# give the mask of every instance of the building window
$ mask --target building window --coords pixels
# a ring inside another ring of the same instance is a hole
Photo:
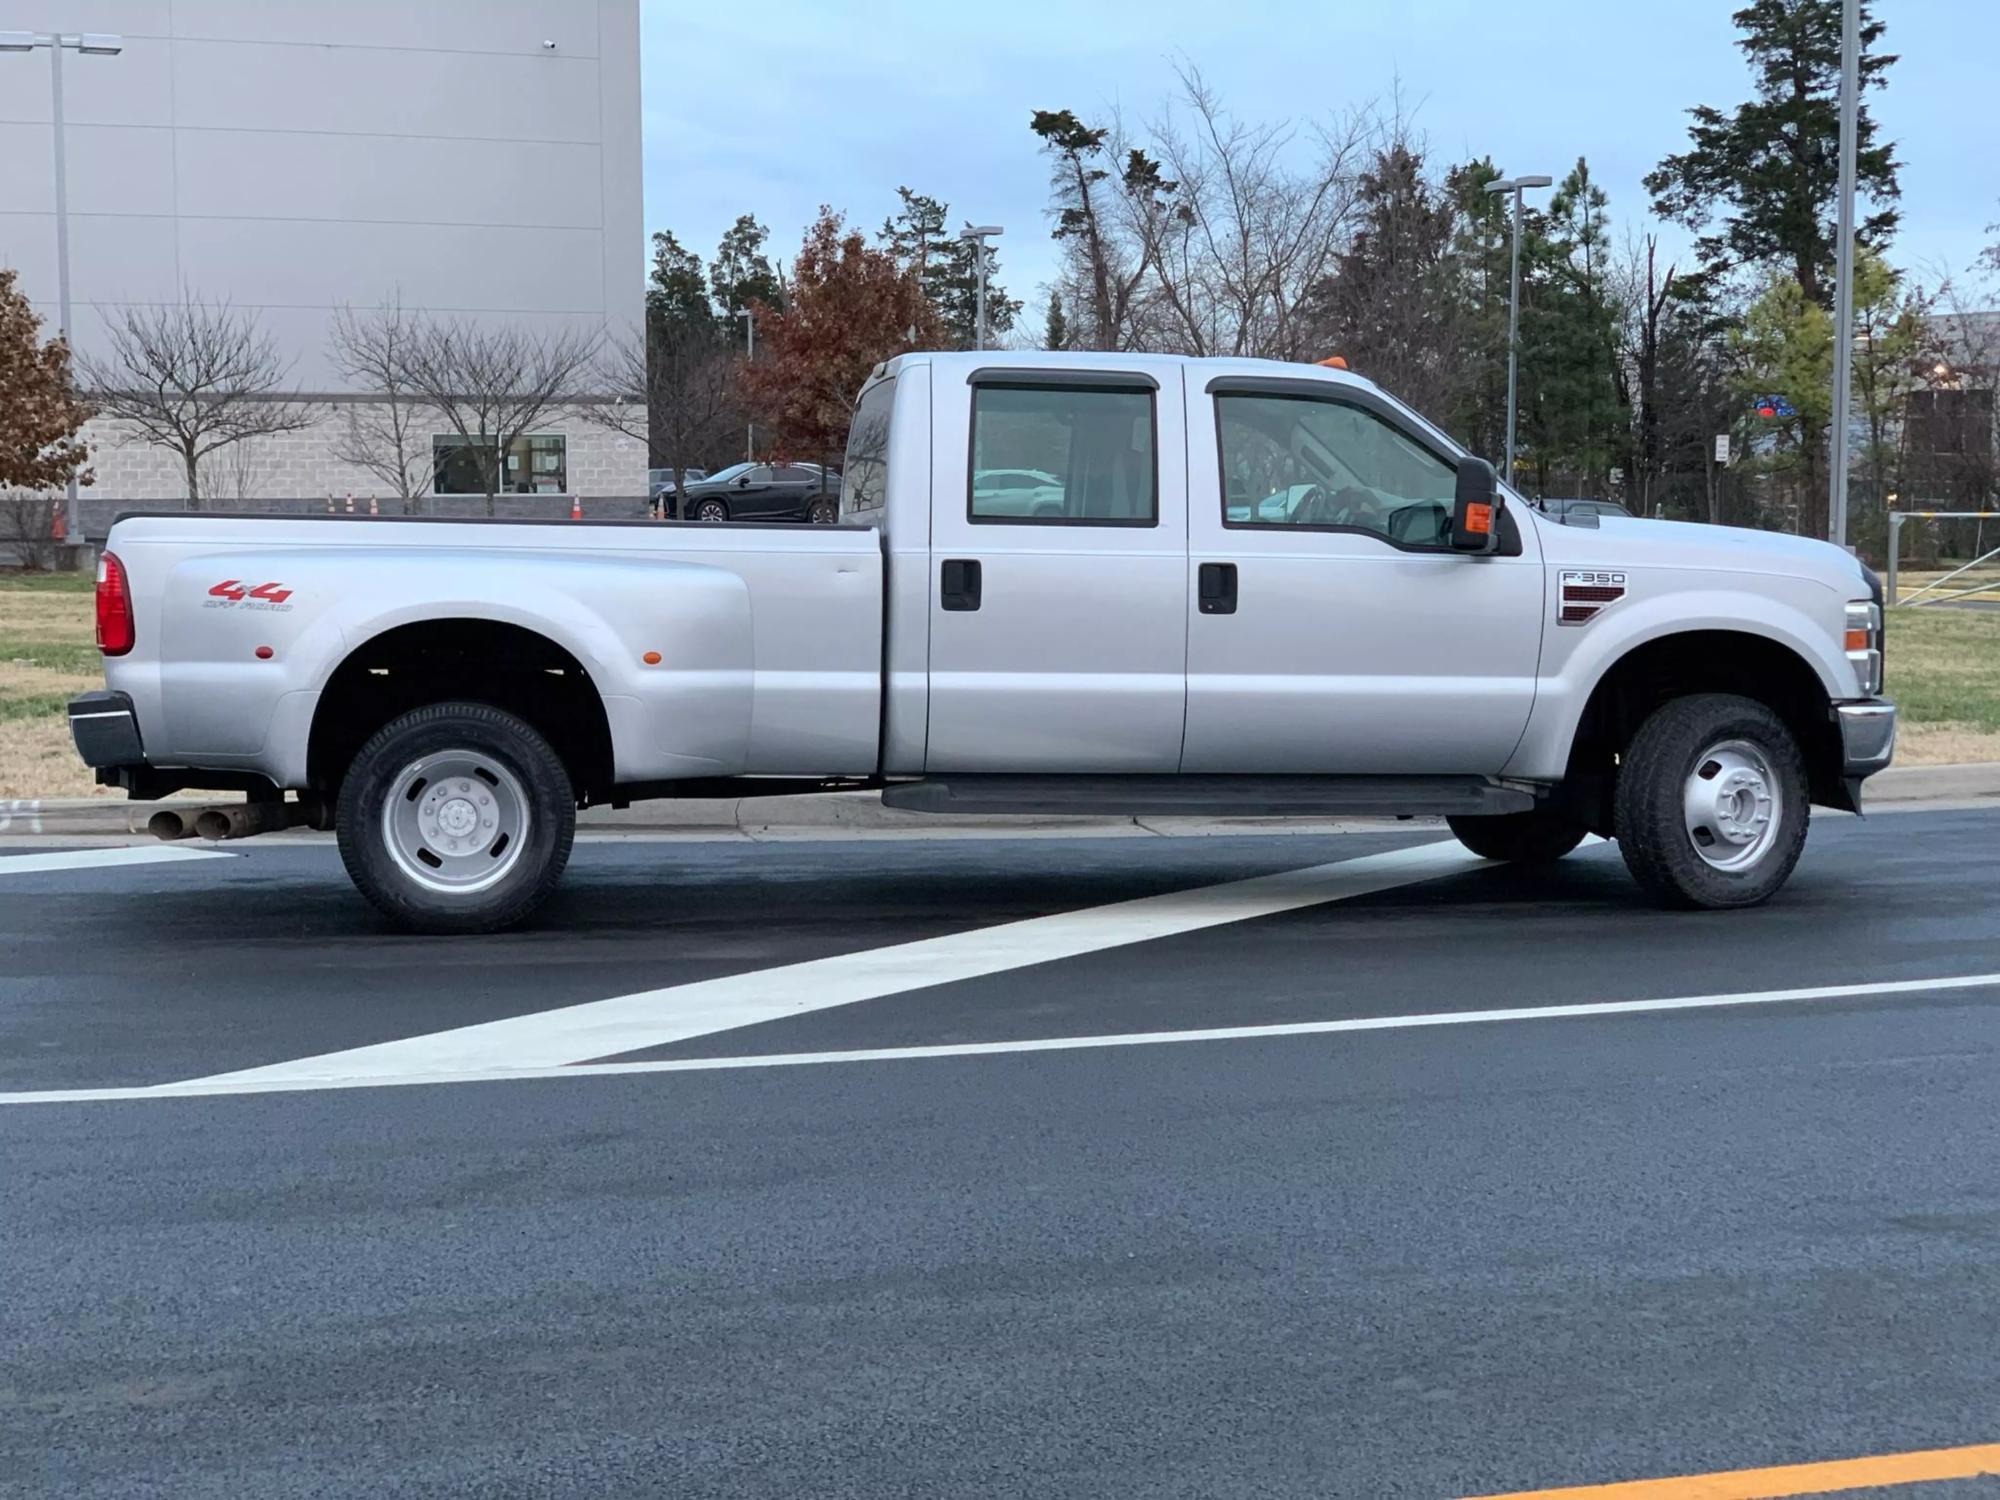
[[[536,435],[518,437],[501,456],[497,443],[489,449],[495,461],[495,493],[567,493],[566,438],[562,435]],[[434,492],[440,495],[487,493],[480,440],[456,435],[433,436]]]
[[[977,386],[973,391],[972,467],[968,513],[974,523],[1151,526],[1157,524],[1157,488],[1154,452],[1152,391],[1072,386]]]

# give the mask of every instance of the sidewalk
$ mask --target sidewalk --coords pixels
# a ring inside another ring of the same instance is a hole
[[[1226,832],[1335,832],[1394,824],[1384,819],[1305,820],[1280,818],[1046,817],[917,813],[885,808],[875,792],[847,792],[739,799],[677,799],[642,802],[625,809],[592,808],[579,815],[579,829],[600,833],[700,837],[839,837],[856,834],[900,833],[912,837],[964,829],[1000,835],[1115,833],[1163,835]],[[109,798],[0,801],[0,836],[127,837],[144,834],[147,820],[161,808],[212,805],[201,801],[140,802]],[[1930,806],[2000,804],[2000,761],[1956,766],[1893,767],[1868,781],[1866,806],[1873,812]]]

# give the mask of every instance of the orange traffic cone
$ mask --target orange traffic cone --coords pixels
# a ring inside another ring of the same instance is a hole
[[[577,521],[582,519],[582,513],[580,507],[580,497],[573,497],[570,515],[570,520]]]

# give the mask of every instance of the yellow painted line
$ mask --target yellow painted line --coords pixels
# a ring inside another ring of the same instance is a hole
[[[1472,1500],[1768,1500],[1773,1497],[1831,1494],[1858,1489],[2000,1475],[2000,1443],[1784,1466],[1563,1488],[1540,1489],[1477,1497]]]

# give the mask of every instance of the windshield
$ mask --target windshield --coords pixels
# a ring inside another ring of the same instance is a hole
[[[733,479],[739,475],[747,472],[754,466],[745,462],[732,465],[709,476],[709,481],[717,481]]]

